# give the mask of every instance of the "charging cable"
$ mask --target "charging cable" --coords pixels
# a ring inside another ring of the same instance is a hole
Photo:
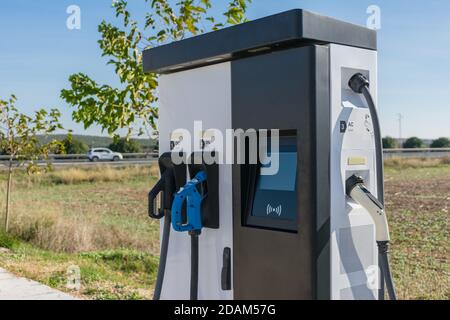
[[[387,220],[384,210],[384,185],[383,162],[383,150],[380,123],[376,107],[372,96],[369,89],[370,84],[368,79],[362,73],[356,73],[349,81],[349,87],[356,93],[363,95],[368,105],[371,117],[373,122],[376,156],[377,193],[378,199],[371,194],[364,185],[362,179],[356,176],[350,177],[347,181],[347,194],[367,210],[371,215],[374,220],[376,226],[378,251],[379,251],[379,265],[381,272],[379,299],[384,301],[384,285],[386,283],[389,296],[391,300],[396,300],[396,295],[388,259],[389,237],[389,232]]]

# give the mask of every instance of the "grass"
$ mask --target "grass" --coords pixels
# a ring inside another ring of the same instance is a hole
[[[72,169],[56,171],[47,175],[29,178],[22,173],[18,171],[13,190],[13,203],[10,228],[12,234],[23,240],[42,248],[58,252],[65,252],[69,253],[116,248],[129,248],[147,251],[155,253],[156,246],[147,240],[154,238],[157,234],[158,225],[146,217],[146,195],[154,181],[151,169],[147,167],[132,167],[115,169],[108,167],[103,167],[95,170],[81,169]],[[0,207],[3,208],[4,197],[1,196],[4,190],[0,188]]]
[[[155,167],[152,167],[148,170],[138,166],[130,167],[122,167],[116,168],[107,166],[96,170],[77,168],[71,168],[64,170],[52,171],[45,180],[38,178],[41,181],[46,181],[52,184],[59,184],[68,185],[86,183],[113,182],[122,182],[129,181],[130,179],[134,180],[143,174],[152,176],[156,176],[157,172]]]
[[[68,292],[83,299],[149,299],[152,295],[152,288],[155,280],[158,262],[158,256],[133,250],[121,249],[73,254],[63,253],[57,253],[39,248],[19,241],[15,241],[8,251],[0,254],[0,263],[2,267],[14,273],[33,279],[57,289]],[[81,291],[76,291],[67,290],[68,270],[73,266],[79,267],[81,278]]]
[[[392,266],[399,298],[404,299],[450,299],[450,218],[449,214],[450,206],[450,165],[441,163],[433,166],[429,160],[421,167],[415,167],[410,160],[400,165],[388,165],[385,172],[386,176],[386,204],[389,216],[392,237],[391,254]],[[414,160],[421,163],[423,160]]]
[[[450,165],[450,157],[438,158],[399,158],[393,157],[395,158],[385,159],[385,166],[390,169],[398,169],[417,168],[421,169],[426,168],[432,168]]]
[[[10,230],[10,236],[0,232],[0,247],[8,248],[0,253],[0,266],[20,275],[39,281],[66,292],[67,269],[73,265],[80,266],[82,285],[81,291],[72,293],[82,298],[95,299],[146,299],[151,298],[156,269],[158,264],[159,238],[159,224],[147,218],[146,194],[155,181],[157,171],[150,167],[132,167],[114,168],[101,166],[95,169],[68,169],[58,170],[42,176],[30,177],[19,171],[15,172]],[[0,189],[0,208],[4,207],[4,185]]]
[[[62,169],[43,176],[30,178],[17,171],[14,186],[11,231],[9,235],[0,232],[0,257],[0,266],[16,274],[36,280],[84,299],[151,299],[158,263],[159,243],[158,239],[159,231],[158,223],[147,218],[146,195],[156,178],[157,169],[153,167],[129,167],[119,168],[99,167],[94,169]],[[386,172],[386,198],[392,236],[391,259],[399,299],[450,299],[449,267],[450,223],[450,166],[445,161],[415,159],[401,160],[395,159],[387,161]],[[68,269],[72,266],[79,266],[81,273],[81,291],[70,291],[66,286]],[[4,187],[0,186],[0,208],[2,208]],[[4,180],[4,173],[0,173],[0,179]]]

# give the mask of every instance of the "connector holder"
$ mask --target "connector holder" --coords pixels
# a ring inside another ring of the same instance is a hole
[[[218,229],[220,225],[219,208],[219,168],[218,161],[212,161],[212,164],[207,164],[204,159],[216,159],[217,153],[213,151],[213,152],[193,152],[188,160],[188,170],[191,177],[195,177],[200,172],[204,172],[206,176],[206,181],[199,186],[201,194],[205,197],[202,203],[202,223],[204,228]]]

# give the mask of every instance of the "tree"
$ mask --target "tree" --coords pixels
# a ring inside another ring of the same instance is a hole
[[[89,146],[84,142],[77,139],[75,139],[70,136],[69,136],[62,141],[64,148],[65,153],[70,154],[83,154],[88,152],[89,148]]]
[[[397,147],[397,143],[396,139],[395,139],[391,137],[387,136],[388,137],[383,138],[383,148],[386,149],[392,149]]]
[[[403,148],[409,149],[416,148],[422,148],[424,144],[423,145],[423,141],[420,138],[416,137],[412,137],[408,139],[403,143]]]
[[[431,145],[431,148],[450,148],[450,139],[443,137],[440,138],[435,140],[434,140]]]
[[[0,148],[9,156],[8,163],[8,173],[6,193],[6,202],[4,226],[5,231],[8,233],[10,213],[10,201],[11,197],[13,174],[13,167],[25,166],[28,174],[32,174],[44,172],[52,166],[48,161],[50,153],[58,152],[64,148],[61,142],[54,140],[47,143],[40,143],[37,135],[42,135],[47,136],[59,129],[63,129],[59,121],[60,113],[57,109],[53,109],[49,112],[43,109],[36,111],[33,116],[28,116],[19,112],[16,106],[17,98],[13,95],[6,101],[0,99]],[[39,166],[37,161],[41,159],[46,160],[46,166]]]
[[[142,152],[142,146],[135,140],[125,138],[121,138],[121,139],[116,140],[108,146],[113,151],[123,153],[138,153]]]
[[[172,5],[169,0],[145,0],[151,11],[146,17],[144,25],[140,28],[137,21],[131,19],[131,15],[127,8],[127,0],[114,0],[113,5],[117,18],[121,19],[121,28],[103,20],[98,29],[102,38],[98,41],[104,57],[109,57],[108,64],[114,66],[115,72],[121,83],[120,89],[104,84],[99,84],[87,75],[82,73],[74,74],[69,77],[70,88],[61,91],[61,97],[74,108],[73,119],[87,128],[95,123],[117,139],[119,129],[127,129],[128,137],[133,133],[140,135],[146,133],[151,138],[152,130],[156,131],[156,121],[158,117],[156,89],[158,85],[158,78],[156,74],[145,74],[142,69],[142,50],[146,47],[151,47],[171,41],[179,40],[191,35],[195,35],[208,31],[204,25],[209,25],[209,30],[216,30],[223,27],[227,24],[237,24],[245,21],[245,14],[248,4],[252,0],[229,0],[224,22],[218,22],[210,13],[212,5],[210,0],[181,0]]]

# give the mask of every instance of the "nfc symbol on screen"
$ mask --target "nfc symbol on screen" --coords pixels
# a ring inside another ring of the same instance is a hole
[[[277,207],[272,207],[269,203],[267,206],[267,215],[269,215],[273,213],[279,216],[280,217],[282,213],[282,206],[280,205]]]

